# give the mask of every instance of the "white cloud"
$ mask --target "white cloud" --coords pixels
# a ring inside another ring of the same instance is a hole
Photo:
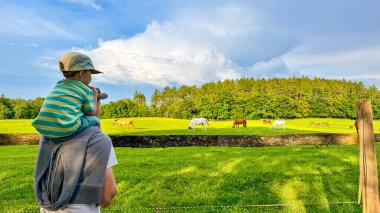
[[[99,75],[97,78],[104,82],[113,83],[136,83],[149,84],[158,86],[178,84],[197,85],[210,81],[221,80],[229,78],[237,78],[241,76],[238,71],[239,69],[235,64],[216,48],[205,43],[194,41],[189,38],[176,26],[170,23],[162,23],[152,22],[147,28],[145,32],[128,39],[120,39],[104,41],[99,41],[99,47],[91,50],[77,49],[91,57],[96,67],[104,72],[104,75]]]
[[[159,23],[155,21],[148,25],[146,31],[128,39],[118,39],[99,42],[99,47],[91,50],[81,50],[92,56],[100,69],[106,70],[106,75],[97,77],[103,81],[111,83],[132,82],[138,82],[161,86],[177,84],[201,84],[205,82],[238,78],[242,76],[257,76],[262,77],[283,76],[287,77],[295,74],[286,67],[284,62],[276,58],[289,48],[281,44],[289,40],[279,38],[283,36],[273,31],[269,31],[262,28],[262,15],[251,7],[231,3],[223,5],[214,5],[204,8],[197,8],[183,9],[170,21]],[[271,47],[267,47],[268,39],[278,38]],[[263,68],[265,63],[268,69],[262,74],[257,72],[257,68]]]

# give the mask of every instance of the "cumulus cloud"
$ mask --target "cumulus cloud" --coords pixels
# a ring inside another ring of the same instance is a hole
[[[270,77],[274,76],[288,77],[295,74],[286,67],[285,62],[278,58],[292,48],[294,42],[288,35],[263,28],[263,15],[251,7],[239,4],[230,3],[223,5],[204,5],[207,9],[195,7],[185,8],[167,22],[160,22],[154,21],[148,25],[145,31],[130,38],[100,41],[97,48],[89,50],[79,49],[93,57],[100,69],[104,69],[107,74],[98,77],[104,82],[113,83],[124,83],[137,82],[159,86],[168,85],[194,84],[198,85],[207,82],[228,79],[235,79],[243,76],[250,77]],[[197,12],[197,16],[191,15]]]
[[[98,77],[101,81],[111,83],[140,83],[160,86],[165,85],[179,85],[183,84],[190,85],[203,83],[216,80],[221,80],[229,78],[240,78],[239,67],[229,59],[215,47],[207,44],[192,40],[185,36],[181,30],[176,26],[170,23],[164,23],[152,22],[147,28],[145,32],[137,35],[128,39],[120,39],[104,41],[99,41],[99,47],[91,50],[81,49],[76,49],[89,55],[93,60],[96,67],[106,73]]]

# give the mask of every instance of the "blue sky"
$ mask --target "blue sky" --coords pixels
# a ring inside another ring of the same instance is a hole
[[[380,89],[380,1],[338,0],[275,0],[256,1],[240,0],[231,1],[215,0],[194,0],[190,1],[178,0],[110,0],[106,1],[86,0],[37,0],[31,1],[1,0],[0,8],[0,93],[7,97],[30,99],[46,96],[57,81],[63,78],[58,68],[58,59],[66,51],[78,51],[89,55],[97,68],[105,73],[93,77],[92,85],[99,87],[110,95],[108,101],[113,101],[125,98],[132,98],[135,91],[143,92],[148,100],[154,89],[162,89],[166,86],[201,85],[206,82],[245,77],[263,78],[303,76],[360,81],[367,86],[374,85]]]

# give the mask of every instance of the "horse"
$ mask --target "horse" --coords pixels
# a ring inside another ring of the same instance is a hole
[[[202,131],[206,131],[206,123],[208,127],[209,125],[208,120],[205,118],[193,118],[190,122],[188,126],[188,129],[191,130],[193,129],[195,131],[196,124],[197,125],[201,124],[203,126]]]
[[[263,124],[271,124],[271,121],[267,119],[264,119],[262,120]]]
[[[325,126],[329,127],[329,123],[325,122],[323,122],[322,121],[321,126]]]
[[[284,120],[275,120],[272,125],[272,128],[276,128],[277,130],[277,127],[282,126],[283,126],[283,129],[286,129],[286,121]]]
[[[112,126],[117,125],[119,127],[125,125],[127,125],[127,128],[130,129],[130,128],[132,129],[134,128],[134,124],[132,120],[130,119],[124,118],[120,118],[122,119],[114,119],[112,122]]]
[[[235,128],[235,126],[239,127],[240,124],[243,124],[243,127],[246,128],[247,126],[247,124],[246,119],[236,119],[233,124],[232,128]]]

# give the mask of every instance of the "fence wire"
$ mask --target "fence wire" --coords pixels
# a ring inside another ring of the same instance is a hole
[[[357,201],[338,201],[336,202],[324,202],[306,203],[272,204],[257,204],[235,205],[220,205],[198,206],[189,206],[167,207],[140,207],[120,206],[116,208],[109,208],[101,209],[101,212],[122,212],[120,213],[129,212],[137,213],[140,212],[158,213],[171,212],[234,212],[293,212],[320,212],[317,210],[313,210],[309,211],[304,209],[305,206],[320,206],[343,205],[358,205],[358,212],[360,212],[361,208],[357,203]],[[4,211],[0,210],[0,213],[35,213],[39,212],[39,208],[35,209],[31,209],[12,211]],[[337,210],[337,212],[345,212],[343,211]]]
[[[189,206],[167,207],[131,207],[127,206],[123,207],[104,209],[103,212],[150,212],[154,213],[169,212],[219,212],[232,210],[236,210],[237,213],[240,210],[246,210],[249,212],[273,212],[270,210],[277,211],[286,211],[292,208],[292,211],[298,208],[300,210],[295,212],[303,212],[303,208],[306,206],[320,206],[343,205],[358,205],[356,201],[338,201],[336,202],[326,202],[304,203],[292,203],[286,204],[288,203],[280,204],[257,204],[235,205],[220,205],[198,206]]]

